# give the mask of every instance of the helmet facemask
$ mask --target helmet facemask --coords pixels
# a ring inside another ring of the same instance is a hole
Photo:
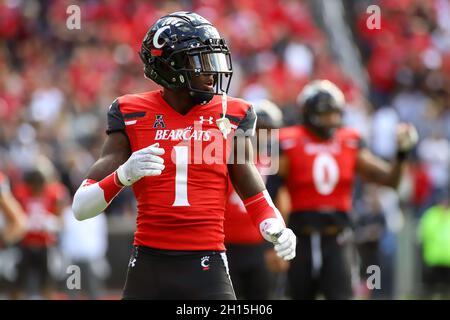
[[[201,104],[209,102],[213,96],[228,92],[231,81],[232,71],[231,57],[227,47],[225,46],[201,46],[195,49],[191,49],[186,52],[187,63],[185,63],[185,67],[179,71],[183,72],[186,78],[186,87],[189,91],[190,96],[198,103]],[[195,88],[192,83],[193,78],[202,74],[205,75],[213,75],[213,90],[209,91],[203,90],[199,88]],[[210,39],[213,40],[218,40],[222,42],[224,41],[220,39]]]

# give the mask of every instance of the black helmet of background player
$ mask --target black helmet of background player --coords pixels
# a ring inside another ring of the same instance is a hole
[[[274,141],[273,138],[278,136],[272,136],[271,129],[280,129],[283,125],[283,115],[279,107],[271,101],[264,99],[252,102],[252,105],[257,116],[256,127],[257,131],[256,140],[251,140],[256,151],[255,156],[260,157],[271,156],[274,145],[278,151],[278,139]]]
[[[144,63],[144,73],[147,78],[168,89],[173,90],[187,89],[195,104],[202,104],[209,102],[215,94],[220,94],[228,91],[232,74],[231,56],[225,41],[220,36],[216,28],[207,20],[198,14],[189,12],[175,12],[159,19],[148,31],[142,43],[140,54],[141,58]],[[214,92],[192,88],[191,78],[202,74],[209,74],[214,76]]]
[[[252,103],[255,112],[257,116],[257,129],[275,129],[283,127],[283,115],[279,107],[275,104],[268,100],[264,99]]]
[[[309,129],[318,136],[323,139],[328,139],[332,137],[336,129],[342,125],[343,110],[345,102],[344,96],[341,90],[334,84],[327,80],[316,80],[305,86],[305,87],[297,98],[297,102],[300,107],[300,111],[303,123]]]
[[[46,178],[42,170],[35,168],[31,169],[29,169],[24,172],[23,176],[23,180],[28,187],[30,187],[33,193],[39,193],[44,189],[46,182]]]

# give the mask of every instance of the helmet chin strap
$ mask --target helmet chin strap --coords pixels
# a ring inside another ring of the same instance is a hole
[[[227,96],[226,92],[222,92],[221,100],[222,104],[222,117],[216,120],[216,123],[219,129],[222,133],[224,137],[226,140],[228,135],[231,131],[231,126],[230,122],[228,118],[226,118],[227,106]]]

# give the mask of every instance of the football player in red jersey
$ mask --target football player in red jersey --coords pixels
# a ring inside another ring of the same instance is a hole
[[[358,133],[350,128],[342,127],[344,96],[339,88],[328,80],[316,80],[306,86],[301,93],[298,100],[301,110],[303,125],[281,129],[280,142],[282,153],[280,160],[280,174],[284,179],[290,195],[292,208],[289,217],[289,227],[298,235],[301,246],[297,247],[297,258],[291,264],[288,274],[290,292],[292,299],[314,299],[321,290],[326,299],[348,299],[352,297],[350,267],[345,258],[345,236],[348,229],[351,206],[353,182],[357,173],[367,181],[396,188],[401,177],[402,168],[408,153],[418,141],[416,129],[410,124],[399,124],[397,133],[398,151],[396,159],[390,164],[372,154],[364,145]]]
[[[24,290],[28,297],[50,297],[52,286],[48,265],[50,248],[56,246],[57,240],[57,233],[61,230],[62,224],[62,220],[61,216],[63,208],[68,204],[68,190],[61,183],[49,180],[42,170],[37,168],[28,170],[24,174],[24,182],[15,186],[13,191],[18,201],[23,208],[27,217],[27,229],[25,235],[20,244],[21,254],[16,290],[17,298],[21,298],[19,290]]]
[[[285,260],[281,260],[273,254],[273,248],[267,246],[259,231],[253,224],[251,219],[247,213],[244,205],[239,196],[230,184],[227,206],[226,207],[224,228],[225,234],[225,241],[231,276],[236,295],[239,299],[256,300],[262,300],[271,298],[271,286],[272,278],[269,271],[285,271],[288,264]],[[278,159],[271,159],[270,147],[276,144],[278,149],[278,135],[272,135],[272,129],[282,128],[282,113],[278,106],[267,100],[261,100],[253,104],[258,120],[256,130],[260,139],[253,141],[259,145],[256,166],[262,177],[265,181],[266,187],[271,197],[275,200],[277,196],[272,190],[278,191],[278,187],[272,187],[273,183],[268,182],[271,166]],[[277,138],[276,142],[271,139]],[[270,181],[278,181],[274,179]]]
[[[10,190],[9,183],[7,177],[0,171],[0,212],[4,214],[5,220],[4,227],[1,234],[0,240],[7,244],[16,242],[22,238],[25,232],[26,224],[26,216],[18,202],[12,194]],[[0,247],[1,249],[1,242]]]
[[[102,212],[123,187],[131,185],[138,203],[137,227],[123,295],[123,299],[236,299],[229,277],[224,244],[223,224],[229,177],[242,199],[254,223],[260,230],[264,238],[273,243],[278,254],[285,259],[292,259],[295,253],[296,237],[286,226],[265,189],[264,183],[252,162],[252,150],[249,136],[254,133],[256,118],[253,108],[246,101],[226,97],[232,73],[231,58],[227,45],[210,22],[195,13],[176,12],[161,18],[151,27],[143,41],[141,51],[145,76],[162,86],[163,90],[121,96],[114,101],[108,112],[108,133],[100,159],[93,166],[75,195],[72,207],[78,220],[90,218]]]

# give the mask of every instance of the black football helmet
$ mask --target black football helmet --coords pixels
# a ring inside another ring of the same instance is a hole
[[[305,87],[299,95],[297,99],[297,103],[300,107],[300,112],[303,124],[320,137],[324,139],[328,139],[332,137],[337,127],[323,124],[319,119],[319,115],[330,112],[337,112],[343,115],[345,100],[343,93],[335,84],[327,80],[315,80],[305,86]],[[338,127],[342,125],[341,122]]]
[[[252,103],[255,112],[257,116],[257,123],[256,125],[257,129],[277,129],[283,127],[283,115],[281,109],[274,103],[265,99],[264,99],[253,102]]]
[[[193,101],[200,104],[209,102],[215,94],[227,93],[229,88],[232,74],[232,68],[230,52],[225,40],[221,38],[216,28],[207,20],[198,14],[190,12],[175,12],[160,18],[148,31],[142,43],[140,56],[144,64],[144,73],[147,78],[166,88],[173,90],[188,89]],[[193,88],[191,84],[192,77],[202,74],[209,74],[214,76],[214,92]]]

